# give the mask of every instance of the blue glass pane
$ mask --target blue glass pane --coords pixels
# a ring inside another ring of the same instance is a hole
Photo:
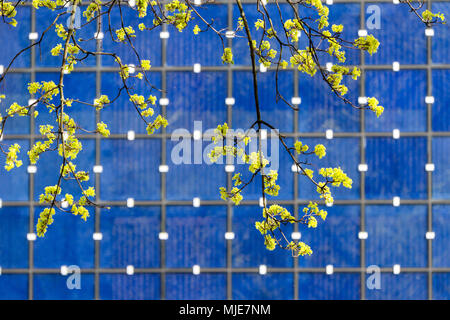
[[[59,176],[60,168],[62,164],[63,158],[59,156],[58,151],[51,151],[41,154],[41,155],[37,164],[37,172],[35,175],[35,181],[34,196],[35,200],[39,199],[40,194],[44,193],[45,186],[52,186],[57,184]],[[90,186],[94,186],[95,176],[92,170],[95,163],[95,141],[91,140],[79,140],[82,144],[83,148],[80,152],[77,157],[72,163],[76,165],[76,170],[89,172],[90,180],[81,184],[86,188]],[[62,181],[62,195],[67,193],[72,194],[75,198],[81,191],[79,185],[75,180],[70,180],[68,181]]]
[[[138,27],[139,23],[143,23],[148,27],[152,27],[154,15],[149,12],[146,17],[137,19],[137,13],[131,8],[127,6],[121,6],[121,10],[123,19],[123,24],[126,26],[131,26],[135,31],[136,37],[131,39],[135,49],[140,58],[150,60],[152,66],[161,66],[161,42],[159,34],[162,28],[156,28],[150,31],[148,30],[141,32]],[[105,52],[116,53],[121,59],[124,64],[133,64],[137,66],[140,64],[135,52],[128,43],[118,43],[112,40],[110,34],[106,28],[104,29],[105,36],[103,42],[103,48]],[[122,28],[121,18],[121,14],[117,5],[110,12],[111,27],[114,33],[115,30]],[[104,57],[102,60],[102,65],[119,67],[118,66],[113,57]],[[116,35],[114,34],[114,39],[116,39]]]
[[[166,274],[166,298],[170,300],[179,300],[183,299],[192,300],[208,300],[212,299],[215,300],[222,300],[226,299],[226,276],[221,274],[202,274],[198,275],[186,274]]]
[[[0,300],[26,300],[28,297],[28,275],[12,275],[7,274],[0,276]]]
[[[373,35],[379,40],[380,44],[378,51],[371,56],[366,54],[366,62],[370,64],[386,64],[391,65],[395,60],[403,64],[415,64],[426,63],[426,38],[424,32],[425,26],[406,6],[402,8],[397,5],[391,4],[384,4],[376,3],[376,6],[380,7],[380,28],[368,30],[369,34]],[[392,21],[400,21],[402,22],[393,24]],[[366,4],[366,10],[371,4]],[[371,16],[367,15],[368,19]]]
[[[34,248],[34,263],[36,268],[59,268],[63,265],[76,265],[82,268],[90,268],[94,267],[94,241],[92,237],[94,230],[94,210],[90,208],[90,216],[86,222],[78,216],[68,213],[58,211],[54,216],[54,220],[53,224],[49,226],[47,232],[43,238],[39,238],[35,241]],[[39,215],[43,208],[37,208],[35,215],[35,225],[36,225]]]
[[[191,66],[195,63],[201,63],[201,66],[222,65],[221,57],[223,53],[223,47],[221,39],[218,35],[204,24],[203,20],[212,24],[213,28],[218,31],[223,30],[228,28],[227,11],[228,9],[226,5],[221,5],[211,4],[195,8],[197,12],[201,15],[203,19],[199,18],[196,13],[192,13],[193,20],[183,32],[178,32],[176,28],[171,27],[167,30],[170,32],[170,37],[167,42],[167,64],[177,66]],[[193,35],[192,30],[196,23],[203,30],[208,30],[197,35]]]
[[[94,298],[94,277],[90,274],[81,274],[81,281],[80,279],[81,289],[69,289],[67,284],[68,282],[73,285],[76,282],[70,277],[74,274],[69,274],[68,276],[54,275],[34,275],[34,299],[39,300],[90,300]]]
[[[101,221],[101,228],[103,235],[100,258],[102,267],[115,268],[124,268],[128,265],[132,265],[136,268],[140,268],[159,267],[159,258],[160,254],[159,245],[158,234],[160,230],[160,207],[141,207],[137,206],[133,208],[113,207],[109,210],[102,210]]]
[[[448,89],[448,85],[450,82],[450,70],[435,70],[432,72],[433,90],[433,94],[435,98],[435,102],[432,107],[432,127],[434,131],[450,131],[450,121],[448,120],[450,117],[450,112],[448,106],[450,103],[450,92]]]
[[[201,146],[202,142],[193,141],[187,138],[186,142],[168,142],[168,149],[170,158],[169,163],[170,168],[168,173],[166,174],[167,178],[166,182],[167,190],[167,199],[172,200],[191,200],[195,197],[205,200],[215,200],[220,199],[219,187],[226,187],[226,179],[227,175],[222,164],[208,164],[204,162],[209,159],[205,153],[202,154],[203,150]],[[186,152],[179,151],[184,143]],[[183,159],[187,159],[184,162],[180,163]],[[207,144],[203,143],[204,147]]]
[[[448,222],[450,218],[450,206],[439,205],[441,206],[433,206],[433,230],[437,236],[433,241],[433,267],[450,267],[450,249],[448,245],[450,240],[450,226]]]
[[[3,149],[7,151],[10,145],[17,143],[21,146],[21,151],[17,158],[23,161],[23,165],[18,168],[14,168],[7,172],[4,168],[4,162],[6,157],[2,155],[0,158],[2,162],[2,166],[0,168],[0,199],[8,201],[23,201],[29,199],[29,187],[28,189],[29,175],[27,172],[28,157],[26,154],[29,147],[29,142],[24,140],[5,140],[1,142],[4,143]]]
[[[434,138],[432,143],[433,153],[433,161],[435,165],[435,170],[433,173],[433,198],[440,199],[448,199],[450,196],[450,165],[448,159],[448,153],[450,149],[450,138]]]
[[[320,143],[326,147],[326,156],[320,160],[314,155],[300,157],[299,161],[307,161],[314,164],[310,166],[305,166],[305,168],[309,168],[315,171],[314,175],[315,179],[319,179],[318,171],[323,167],[339,167],[353,180],[352,189],[349,189],[342,186],[338,187],[331,187],[331,191],[335,200],[351,199],[355,199],[359,198],[360,190],[359,173],[357,170],[360,160],[359,149],[359,139],[351,138],[339,138],[330,140],[322,139],[311,139],[299,139],[305,144],[309,146],[310,150],[314,150],[314,146]],[[317,188],[309,179],[302,175],[299,175],[299,199],[320,200],[317,192]]]
[[[427,274],[407,273],[403,273],[399,275],[394,275],[390,273],[381,273],[381,289],[366,289],[366,298],[370,300],[423,300],[427,299]]]
[[[368,167],[368,171],[366,174],[366,197],[369,199],[391,199],[395,196],[411,199],[423,199],[427,197],[426,182],[426,173],[424,169],[427,154],[426,139],[422,138],[408,138],[399,139],[385,138],[367,138],[366,155]]]
[[[30,96],[26,86],[30,81],[30,75],[25,73],[11,73],[6,76],[0,85],[0,94],[5,94],[5,99],[0,99],[0,112],[4,117],[7,113],[6,110],[15,102],[22,106],[27,106]],[[8,118],[5,122],[3,134],[7,135],[10,134],[25,134],[29,133],[30,125],[30,117],[26,116],[21,117],[16,115]]]
[[[300,273],[299,278],[299,296],[300,300],[347,300],[360,299],[360,274],[336,274],[330,275],[315,273]]]
[[[273,273],[265,275],[253,274],[238,274],[233,274],[232,298],[236,300],[291,300],[294,296],[293,274],[279,274]]]
[[[92,104],[96,95],[96,77],[95,73],[82,72],[66,75],[64,78],[64,95],[66,99],[75,99],[87,103]],[[73,102],[71,107],[65,107],[64,112],[71,116],[80,127],[86,130],[94,131],[96,127],[95,118],[95,108],[91,106],[81,103]],[[38,104],[36,109],[40,112],[38,117],[35,122],[36,124],[35,129],[38,133],[40,125],[50,124],[55,126],[55,120],[57,116],[55,112],[49,113],[49,109],[43,104]],[[36,82],[47,81],[53,81],[58,84],[59,78],[59,73],[38,73],[36,76]]]
[[[289,251],[277,248],[273,251],[267,250],[264,244],[264,238],[261,234],[255,227],[255,222],[263,220],[262,213],[262,208],[258,206],[238,206],[233,209],[233,231],[235,234],[235,238],[232,243],[233,267],[257,267],[262,264],[272,267],[293,267],[293,260]],[[283,227],[282,230],[288,238],[293,230],[290,224]],[[292,207],[284,206],[292,213]],[[280,237],[277,231],[277,236]]]
[[[344,28],[342,34],[342,38],[348,41],[351,41],[357,37],[360,24],[360,4],[340,4],[336,3],[328,7],[329,9],[329,19],[330,27],[334,24],[343,24]],[[360,51],[353,48],[345,48],[341,49],[346,52],[345,56],[346,58],[345,63],[351,65],[359,64],[360,60]],[[325,65],[326,62],[339,63],[338,59],[329,55],[328,53],[318,52],[317,54],[320,60],[321,64]],[[311,16],[315,19],[319,18],[316,10],[312,9],[307,9],[302,6],[299,12],[301,17],[306,17]],[[299,46],[301,50],[309,46],[309,38],[303,34],[300,37]],[[320,40],[315,39],[316,46]],[[294,18],[295,17],[292,13],[289,18]],[[315,26],[311,22],[307,22],[311,26]],[[321,48],[327,47],[322,44]],[[344,42],[343,46],[347,46]]]
[[[435,33],[434,37],[432,41],[432,59],[434,63],[450,63],[448,53],[450,46],[450,31],[447,24],[442,25],[438,24],[433,27]],[[444,14],[447,20],[450,9],[450,3],[432,1],[432,12],[436,13],[440,12]],[[435,87],[435,82],[433,84]]]
[[[31,44],[31,42],[28,38],[28,34],[30,33],[30,9],[27,7],[20,7],[16,8],[17,12],[16,19],[18,23],[16,27],[7,24],[2,22],[0,26],[0,36],[3,42],[2,48],[0,51],[0,65],[3,65],[6,70],[6,68],[17,53]],[[30,50],[27,50],[17,57],[11,67],[14,68],[30,67]]]
[[[329,85],[318,75],[312,78],[306,75],[301,75],[299,82],[299,94],[302,100],[299,106],[299,132],[324,132],[329,129],[339,132],[359,131],[359,126],[360,111],[347,104],[330,91]],[[344,97],[356,105],[359,94],[359,82],[347,77],[341,82],[348,87],[349,91]]]
[[[357,236],[360,229],[360,210],[358,206],[334,206],[329,208],[323,208],[329,213],[325,221],[319,220],[317,228],[313,229],[303,225],[300,226],[301,240],[310,245],[313,252],[312,256],[306,256],[299,259],[299,265],[303,267],[317,267],[322,268],[329,264],[339,267],[360,267],[360,242]],[[302,215],[302,207],[300,207],[300,215]]]
[[[280,99],[276,104],[276,89],[275,72],[258,73],[258,81],[259,101],[262,119],[274,127],[282,132],[289,132],[293,130],[293,125],[294,121],[293,116],[294,114],[292,108]],[[233,108],[233,127],[247,130],[257,119],[255,105],[253,83],[251,72],[233,72],[233,86],[235,101]],[[293,95],[293,72],[280,71],[278,75],[278,88],[279,92],[289,103]]]
[[[233,39],[233,44],[232,48],[234,57],[235,64],[240,65],[251,65],[251,59],[249,52],[248,42],[244,31],[240,31],[239,35],[243,35],[243,37],[237,37]],[[272,18],[272,22],[276,31],[282,29],[282,24],[279,18],[280,14],[283,16],[283,21],[294,18],[294,13],[290,5],[284,4],[279,4],[279,12],[277,5],[273,4],[267,4],[266,8],[269,14]],[[253,24],[259,19],[263,18],[262,14],[257,11],[257,6],[254,4],[244,4],[243,7],[251,31],[252,39],[259,41],[262,35],[262,29],[256,31]],[[274,39],[264,38],[271,43],[271,48],[279,52],[280,50],[278,42]],[[233,21],[237,21],[238,17],[240,17],[240,12],[237,5],[233,5]],[[283,58],[289,60],[288,50],[283,47]],[[281,40],[286,40],[283,36]]]
[[[425,267],[427,264],[427,243],[425,238],[427,218],[427,210],[426,206],[409,206],[409,205],[397,207],[379,205],[381,206],[366,206],[366,229],[368,233],[368,238],[366,241],[366,257],[367,265],[376,265],[382,267],[391,267],[395,264],[399,264],[403,267]]]
[[[402,70],[401,72],[385,71],[367,71],[367,96],[372,97],[376,97],[384,107],[384,113],[378,119],[373,111],[366,111],[366,130],[371,131],[391,131],[398,128],[402,131],[426,131],[426,114],[427,110],[425,102],[426,90],[426,71],[413,70]]]
[[[220,124],[227,123],[225,99],[227,95],[227,78],[225,72],[203,72],[199,73],[177,72],[170,72],[167,76],[167,92],[170,103],[167,109],[167,119],[169,123],[168,130],[173,131],[179,129],[188,129],[192,133],[194,125],[194,121],[202,121],[201,125],[204,130],[215,128]]]
[[[208,206],[202,206],[197,208],[181,206],[169,206],[167,209],[167,231],[170,238],[166,241],[167,267],[191,267],[196,264],[202,267],[225,267],[226,259],[226,245],[224,235],[226,231],[226,207]]]
[[[51,49],[60,44],[64,45],[64,40],[59,37],[58,36],[55,30],[55,26],[48,27],[54,23],[57,24],[61,24],[66,28],[70,25],[69,14],[62,15],[55,21],[58,15],[65,11],[70,12],[71,8],[63,9],[61,10],[36,10],[36,31],[40,37],[46,29],[50,28],[45,34],[40,45],[36,47],[36,65],[39,67],[60,67],[62,62],[62,55],[54,56],[50,54]],[[94,37],[97,27],[96,23],[85,24],[86,21],[82,14],[87,7],[84,6],[78,9],[81,19],[82,28],[76,31],[76,36],[77,44],[81,46],[84,50],[94,52],[96,51],[96,40]],[[96,61],[94,56],[85,54],[80,51],[80,52],[76,57],[83,60],[76,63],[75,67],[83,67],[95,65]]]
[[[123,86],[123,82],[118,73],[112,73],[106,72],[102,74],[102,94],[107,95],[112,103],[104,108],[101,113],[101,118],[108,126],[111,133],[125,133],[130,130],[134,130],[138,133],[146,133],[146,124],[141,118],[134,105],[130,102],[129,97],[125,90],[119,91]],[[159,100],[160,93],[157,89],[153,89],[148,86],[146,82],[134,79],[129,79],[126,84],[130,88],[130,95],[136,94],[143,95],[146,99],[150,95],[155,95]],[[150,83],[157,88],[161,88],[160,73],[149,73],[147,77]],[[159,114],[162,109],[158,106],[154,106],[155,114]],[[153,118],[147,120],[151,121]]]
[[[133,276],[125,275],[108,274],[100,276],[100,298],[104,300],[155,300],[160,298],[160,276],[155,274],[134,274]]]
[[[29,219],[28,214],[28,208],[24,207],[5,207],[0,209],[0,266],[3,268],[24,268],[28,267],[28,242],[25,235],[28,233],[28,223]]]
[[[159,161],[159,157],[154,155],[159,155],[161,149],[159,140],[148,139],[144,140],[139,139],[132,141],[115,139],[101,141],[101,145],[103,172],[100,180],[101,184],[100,194],[102,199],[113,200],[125,200],[130,197],[139,200],[156,200],[160,198],[160,174],[158,170]]]
[[[433,299],[438,300],[449,300],[450,298],[450,273],[437,273],[433,275]]]

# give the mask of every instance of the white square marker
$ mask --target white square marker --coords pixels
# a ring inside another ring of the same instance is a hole
[[[4,66],[2,65],[0,65],[0,75],[3,74],[4,70]]]
[[[359,164],[358,167],[358,171],[363,172],[367,172],[368,170],[368,165],[366,164]]]
[[[368,238],[368,234],[367,231],[360,231],[358,234],[358,238],[362,240],[366,240]]]
[[[128,265],[126,268],[126,274],[129,275],[133,275],[135,270],[134,271],[134,266],[132,265]]]
[[[233,31],[226,31],[225,36],[230,39],[235,37],[235,32]]]
[[[34,233],[27,233],[27,240],[30,241],[35,241],[36,239],[36,234]]]
[[[264,275],[267,274],[267,266],[265,265],[260,265],[259,268],[259,273],[260,275]]]
[[[393,0],[393,4],[399,4],[400,3],[399,0]]]
[[[96,40],[100,40],[104,39],[104,33],[102,32],[98,32],[97,34],[97,31],[94,35],[94,37]]]
[[[0,208],[2,208],[2,199],[0,197]]]
[[[194,0],[194,4],[198,6],[202,4],[202,1],[200,0]]]
[[[435,232],[431,231],[427,232],[426,231],[425,238],[428,240],[434,240],[435,238]]]
[[[30,165],[27,167],[27,171],[29,174],[33,174],[37,172],[37,167],[34,165]]]
[[[326,206],[328,207],[332,207],[333,206],[333,202],[326,202]]]
[[[30,106],[34,104],[37,100],[38,99],[29,99],[28,102],[28,106]]]
[[[69,204],[68,201],[64,200],[62,201],[61,202],[61,207],[65,209],[68,208]]]
[[[168,240],[169,236],[167,232],[160,232],[158,236],[160,240]]]
[[[68,275],[68,267],[66,265],[62,265],[60,268],[60,274],[64,276]]]
[[[264,207],[265,203],[264,204],[264,199],[265,198],[261,197],[259,199],[259,205],[260,207]]]
[[[225,104],[231,106],[235,104],[235,99],[232,97],[227,97],[225,100]]]
[[[394,197],[393,198],[393,206],[396,207],[400,206],[400,197],[396,196]]]
[[[426,96],[425,99],[425,103],[429,104],[433,104],[435,101],[435,100],[434,96]]]
[[[292,232],[291,234],[291,238],[294,240],[299,240],[301,237],[301,233],[299,232]]]
[[[400,69],[400,63],[396,61],[394,61],[392,65],[392,68],[394,72],[398,72]]]
[[[325,270],[327,275],[332,275],[334,273],[334,269],[333,265],[328,265],[326,266],[326,270]]]
[[[169,103],[169,99],[167,98],[161,98],[159,101],[160,105],[163,106],[167,106]]]
[[[200,207],[201,203],[201,199],[198,197],[194,197],[193,200],[193,207]]]
[[[261,129],[260,132],[262,141],[263,140],[267,140],[267,135],[268,137],[267,130],[265,129]]]
[[[425,35],[428,37],[433,37],[434,35],[434,29],[432,28],[426,28],[425,31]]]
[[[235,236],[234,232],[226,232],[224,236],[226,240],[232,240],[236,237]]]
[[[225,172],[229,172],[230,173],[235,171],[235,166],[233,165],[226,165],[225,168]]]
[[[97,241],[101,241],[103,238],[103,234],[100,232],[97,232],[93,233],[93,240]]]
[[[262,62],[259,67],[259,71],[263,73],[267,71],[267,68]]]
[[[392,133],[393,139],[399,139],[400,137],[400,130],[398,129],[394,129]]]
[[[2,267],[0,265],[0,277],[2,274]]]
[[[368,33],[366,29],[362,29],[358,30],[358,36],[360,37],[364,37],[368,35]]]
[[[192,271],[194,275],[199,275],[201,271],[201,269],[199,265],[195,265],[192,267]]]
[[[292,97],[291,102],[293,105],[300,105],[301,103],[301,98],[299,97]]]
[[[93,172],[96,173],[100,174],[101,173],[103,172],[103,166],[101,165],[95,165],[93,168]]]
[[[326,139],[333,139],[333,130],[331,129],[327,129],[325,133]]]
[[[296,173],[300,172],[300,170],[296,164],[294,164],[296,163],[292,164],[291,169],[292,172],[298,172]]]
[[[136,70],[135,65],[133,64],[128,64],[127,67],[128,67],[128,71],[130,74],[134,74]]]
[[[261,0],[261,2],[264,6],[267,5],[267,0]]]
[[[366,97],[358,97],[358,104],[362,105],[366,105],[368,102],[368,98]]]
[[[330,72],[332,71],[333,63],[329,62],[327,62],[326,65],[326,69],[329,73]]]
[[[169,169],[168,165],[160,165],[159,168],[159,172],[162,173],[166,173],[170,170]]]
[[[163,31],[161,32],[160,33],[160,38],[163,39],[168,39],[170,35],[168,31]]]
[[[435,169],[435,164],[433,163],[427,163],[425,166],[425,170],[428,172],[433,172]]]
[[[29,40],[37,40],[38,38],[38,33],[36,32],[32,32],[30,33],[29,34]]]
[[[133,208],[135,206],[135,202],[133,198],[127,198],[126,204],[128,208]]]
[[[130,129],[127,133],[127,138],[130,142],[131,141],[135,140],[135,131],[131,130]]]
[[[393,264],[393,274],[397,275],[400,274],[401,270],[401,266],[399,264],[395,264],[394,266]]]
[[[333,0],[326,0],[326,5],[333,5]]]
[[[202,132],[199,130],[194,130],[193,135],[193,139],[196,140],[201,140],[202,136]]]
[[[196,73],[200,73],[201,71],[201,64],[199,63],[195,63],[193,66],[193,72]]]
[[[135,7],[136,3],[136,1],[134,0],[128,0],[128,3],[130,7]]]

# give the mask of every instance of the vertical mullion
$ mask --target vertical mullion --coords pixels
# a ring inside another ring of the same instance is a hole
[[[166,251],[165,240],[160,240],[160,252],[161,268],[160,281],[161,285],[160,289],[161,299],[164,300],[166,299]],[[167,74],[166,70],[167,64],[167,43],[168,39],[161,39],[161,48],[162,52],[161,57],[162,70],[161,75],[161,80],[162,98],[166,98],[166,93],[167,87],[166,82]],[[161,217],[160,226],[161,232],[166,232],[166,173],[160,171],[161,185]],[[162,126],[161,145],[161,165],[166,164],[166,129]],[[161,112],[163,117],[166,117],[166,105],[161,106]],[[162,28],[163,31],[167,31],[167,25],[163,23]]]
[[[365,272],[366,265],[365,244],[365,239],[360,239],[360,264],[361,268],[360,275],[360,280],[361,300],[366,300]],[[361,199],[360,208],[360,231],[365,231],[366,228],[365,223],[365,171],[360,171],[360,201]],[[366,146],[365,123],[365,113],[364,109],[360,109],[360,163],[362,164],[366,163],[366,159],[365,150]],[[365,55],[363,51],[360,51],[360,67],[361,71],[359,96],[365,97],[366,93],[365,86],[366,73],[365,66]],[[365,0],[361,0],[360,7],[360,29],[365,29]]]
[[[433,231],[432,219],[433,221],[432,214],[432,171],[427,171],[427,227],[428,231]],[[427,106],[427,163],[432,163],[432,104],[428,103]],[[427,41],[426,45],[427,49],[427,96],[432,96],[432,72],[431,68],[432,60],[432,46],[431,37],[427,36]],[[428,260],[427,258],[428,272],[427,271],[428,278],[428,299],[432,300],[433,295],[432,268],[432,239],[428,239],[427,242]],[[431,10],[432,4],[432,0],[427,0],[427,6],[428,10]]]
[[[34,241],[28,241],[29,246],[28,251],[29,266],[28,279],[28,299],[33,301],[34,281]],[[34,233],[34,210],[35,212],[34,203],[34,174],[29,174],[29,233]],[[36,78],[36,55],[35,46],[31,47],[30,60],[30,82],[34,82]],[[29,145],[30,149],[34,142],[35,124],[35,120],[33,116],[30,116],[29,127],[30,125],[29,132],[30,132],[29,139]],[[36,11],[34,7],[30,7],[30,32],[36,32]],[[31,40],[31,44],[35,42],[35,40]],[[32,110],[31,114],[33,114],[34,108],[33,106]],[[30,98],[34,98],[34,94],[33,96]]]
[[[99,273],[100,263],[100,241],[94,240],[94,266],[95,270],[94,283],[94,299],[97,300],[101,299],[100,292],[100,277]],[[96,65],[95,69],[96,75],[96,97],[99,98],[101,94],[101,79],[102,73],[101,69],[102,63],[101,55],[96,55]],[[101,165],[101,139],[100,134],[97,133],[95,137],[95,165]],[[101,230],[100,222],[101,218],[101,210],[99,207],[95,207],[95,232],[100,234]],[[101,182],[100,181],[100,174],[96,172],[95,182],[96,200],[98,204],[101,200],[100,195]],[[97,52],[102,51],[102,39],[96,39],[96,48]],[[98,124],[101,120],[100,110],[96,110],[95,115],[95,121],[94,128],[97,122]],[[102,20],[100,15],[97,21],[97,30],[99,33],[102,25]]]
[[[227,275],[227,279],[226,296],[228,300],[232,300],[232,240],[227,240],[226,248],[226,252],[227,256],[226,261]],[[233,97],[233,72],[229,64],[227,67],[227,97]],[[227,200],[227,224],[226,228],[227,232],[232,232],[232,228],[233,208],[231,203]],[[228,26],[228,30],[233,30],[233,6],[232,1],[228,1],[227,8]],[[227,120],[230,127],[234,126],[233,125],[232,121],[233,117],[232,110],[232,105],[227,105]],[[231,173],[227,172],[227,190],[231,190],[232,184]],[[232,48],[232,39],[227,37],[227,43],[228,47]]]

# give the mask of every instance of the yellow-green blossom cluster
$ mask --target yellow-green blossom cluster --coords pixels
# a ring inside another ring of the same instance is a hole
[[[371,110],[375,113],[377,117],[381,116],[381,115],[384,111],[384,106],[383,108],[380,104],[379,106],[379,102],[376,98],[372,97],[370,98],[368,98],[368,105],[370,109]]]
[[[20,145],[16,143],[16,144],[11,145],[8,149],[8,150],[6,158],[6,162],[5,166],[4,166],[7,171],[9,171],[15,167],[19,167],[24,163],[20,160],[18,160],[18,154],[20,151]]]

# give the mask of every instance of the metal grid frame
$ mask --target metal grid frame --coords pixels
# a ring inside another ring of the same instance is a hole
[[[34,267],[34,241],[28,241],[28,268],[3,268],[0,274],[28,274],[28,299],[32,300],[34,296],[34,274],[60,274],[60,269]],[[166,268],[165,240],[160,240],[160,268],[135,268],[135,274],[147,273],[160,275],[160,299],[166,299],[166,274],[177,273],[192,274],[192,268]],[[202,273],[227,274],[226,299],[232,299],[232,273],[258,273],[258,268],[232,268],[232,240],[226,240],[226,268],[201,268]],[[91,240],[95,243],[94,250],[94,268],[82,268],[81,274],[94,274],[94,299],[100,299],[100,274],[126,274],[126,268],[100,268],[100,241]],[[166,206],[192,205],[192,201],[171,201],[166,199],[166,174],[161,172],[161,199],[157,201],[135,201],[135,206],[156,206],[161,207],[160,232],[166,232]],[[365,138],[370,137],[393,137],[391,132],[365,132],[365,110],[361,110],[359,118],[360,130],[356,132],[344,132],[334,133],[334,138],[354,137],[360,140],[360,163],[366,163],[365,148]],[[392,205],[392,200],[369,200],[365,198],[365,172],[360,172],[360,199],[350,200],[336,200],[335,205],[360,205],[360,231],[365,231],[365,209],[368,204]],[[427,96],[432,95],[432,70],[450,69],[450,64],[432,64],[432,38],[427,36],[427,64],[401,65],[402,70],[427,70]],[[430,238],[427,242],[427,267],[413,268],[402,268],[402,273],[426,273],[428,277],[428,299],[433,299],[433,273],[450,273],[450,267],[442,268],[432,267],[432,242]],[[432,198],[432,172],[427,171],[427,199],[419,200],[401,200],[404,205],[427,205],[427,230],[432,231],[433,205],[450,204],[450,199],[437,200]],[[402,132],[402,137],[427,137],[427,163],[432,163],[432,138],[437,137],[450,137],[450,132],[437,132],[432,130],[432,104],[428,103],[426,132]],[[267,273],[292,273],[294,277],[293,298],[298,299],[300,290],[298,282],[300,273],[325,273],[325,268],[299,268],[298,259],[294,259],[293,267],[289,268],[268,267]],[[152,68],[150,72],[161,73],[162,97],[165,97],[167,72],[176,71],[192,72],[192,66],[167,66],[167,39],[161,39],[162,66]],[[360,238],[360,267],[334,267],[334,273],[346,273],[361,274],[361,299],[366,299],[366,263],[365,240]],[[41,205],[33,200],[34,186],[34,175],[29,173],[29,201],[3,201],[2,205],[6,207],[29,206],[29,233],[34,233],[35,208]],[[227,71],[227,97],[233,97],[233,71],[250,71],[252,66],[202,66],[203,71]],[[117,68],[102,66],[101,57],[96,57],[96,66],[75,68],[74,72],[96,72],[96,95],[100,96],[102,72],[118,71]],[[10,71],[14,73],[29,73],[31,81],[35,81],[37,72],[56,72],[59,68],[43,67],[36,67],[36,51],[34,46],[31,50],[30,68],[16,68]],[[359,96],[365,96],[365,71],[370,70],[392,70],[392,65],[365,65],[365,53],[360,53],[360,66],[361,70]],[[298,137],[325,138],[325,133],[312,132],[306,133],[299,133],[298,112],[293,110],[293,132],[284,132],[285,136],[294,138]],[[142,134],[136,134],[136,139],[161,139],[161,165],[166,164],[166,141],[170,136],[163,127],[162,132],[149,136]],[[298,217],[299,206],[309,202],[298,199],[298,175],[293,174],[294,199],[277,201],[280,205],[293,205],[296,217]],[[226,232],[232,232],[233,205],[217,200],[208,201],[202,200],[202,206],[217,205],[227,206]],[[38,136],[34,131],[34,118],[30,116],[30,134],[5,134],[3,139],[14,139],[29,140],[30,146]],[[360,29],[365,29],[365,4],[376,2],[364,0],[334,0],[334,3],[351,3],[360,4]],[[78,136],[83,139],[95,139],[95,165],[101,165],[100,145],[102,138],[98,135],[82,135]],[[234,2],[230,0],[216,0],[217,4],[228,4],[228,27],[233,28],[233,10]],[[293,90],[294,96],[298,96],[299,81],[299,72],[295,69],[289,69],[294,73]],[[101,209],[95,208],[95,232],[100,232]],[[101,174],[95,173],[96,200],[100,200],[100,184]],[[36,10],[31,6],[31,33],[36,31]],[[109,201],[104,203],[110,206],[126,206],[126,201]],[[227,105],[227,122],[232,125],[232,106]],[[427,0],[427,7],[431,10],[432,3],[450,2],[450,0]],[[127,139],[126,134],[112,134],[109,139]],[[259,205],[257,200],[244,200],[241,205]],[[225,173],[228,187],[232,184],[231,173]],[[393,273],[393,268],[380,268],[382,273]],[[379,3],[392,3],[392,0],[378,0]],[[96,122],[100,121],[100,112],[96,111]],[[256,0],[243,0],[242,3],[255,3]],[[166,115],[166,106],[162,106],[162,114]],[[97,40],[97,48],[101,48],[101,40]],[[232,46],[232,39],[227,39],[228,45]],[[294,225],[294,231],[298,231],[298,225]],[[167,26],[163,26],[163,31],[167,31]],[[26,7],[32,3],[25,3]]]

